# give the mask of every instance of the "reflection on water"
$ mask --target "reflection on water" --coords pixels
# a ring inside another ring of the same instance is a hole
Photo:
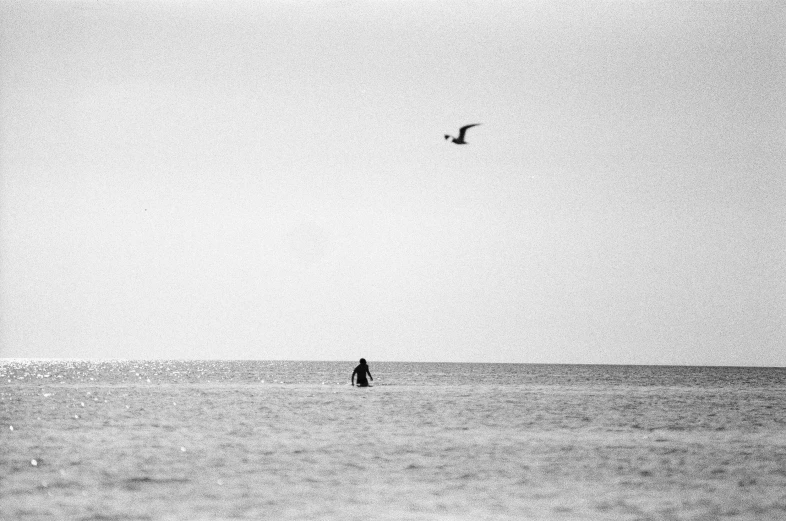
[[[780,519],[786,516],[786,409],[786,371],[779,369],[370,363],[376,387],[361,390],[347,385],[355,363],[203,361],[40,362],[0,361],[0,486],[6,519],[472,519]]]

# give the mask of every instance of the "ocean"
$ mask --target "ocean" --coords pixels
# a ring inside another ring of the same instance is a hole
[[[213,361],[35,361],[0,359],[0,521],[64,520],[523,520],[786,520],[786,368],[766,368],[412,363],[369,362],[374,387],[359,388],[348,385],[355,362]]]

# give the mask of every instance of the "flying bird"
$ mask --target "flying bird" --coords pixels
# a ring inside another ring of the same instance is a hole
[[[452,142],[459,145],[467,144],[468,143],[464,140],[466,131],[470,128],[481,124],[479,123],[475,124],[471,124],[464,126],[460,128],[458,137],[452,138]],[[449,135],[445,135],[445,140],[447,140],[453,137]]]

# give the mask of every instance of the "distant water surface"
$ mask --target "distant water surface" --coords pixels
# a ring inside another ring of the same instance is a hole
[[[46,361],[0,360],[0,521],[59,519],[91,520],[356,519],[630,519],[786,519],[786,369],[753,368],[480,364],[370,363],[375,387],[364,390],[347,385],[355,362],[176,361]]]

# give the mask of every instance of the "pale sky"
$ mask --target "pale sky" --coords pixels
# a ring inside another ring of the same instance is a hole
[[[0,357],[203,358],[424,361],[786,366],[786,2],[460,2],[456,1],[104,2],[0,2]],[[468,131],[466,147],[442,139],[470,122],[483,124]]]

